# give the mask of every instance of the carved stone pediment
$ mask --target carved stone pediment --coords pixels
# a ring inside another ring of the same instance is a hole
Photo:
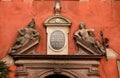
[[[35,48],[34,50],[36,44],[37,45],[39,42],[39,32],[38,31],[34,29],[35,23],[34,19],[32,19],[32,20],[28,25],[28,27],[20,29],[19,31],[18,29],[18,34],[19,32],[18,36],[15,41],[13,45],[10,49],[9,53],[12,54],[34,54],[35,52]]]
[[[74,38],[77,45],[79,49],[77,54],[84,55],[104,55],[106,52],[105,48],[107,47],[105,46],[103,46],[107,44],[104,42],[104,45],[100,43],[97,39],[94,34],[94,30],[92,29],[87,29],[85,28],[85,24],[83,23],[80,24],[80,29],[75,32],[74,34]],[[105,39],[103,37],[102,35],[102,39]]]
[[[56,0],[54,7],[54,11],[55,15],[50,17],[49,16],[47,20],[45,20],[44,25],[44,26],[48,27],[46,26],[66,26],[64,27],[69,26],[67,27],[71,26],[72,22],[71,24],[71,21],[64,16],[63,16],[59,13],[61,13],[61,8],[62,8],[60,4],[60,1],[58,0]]]
[[[72,23],[71,22],[69,19],[59,14],[56,15],[55,13],[55,15],[50,17],[46,19],[44,23],[43,23],[46,28],[47,38],[47,54],[52,55],[68,55],[68,37],[69,29]]]
[[[47,19],[44,23],[44,26],[71,26],[71,21],[69,20],[65,17],[61,15],[54,15],[56,16],[52,16]]]

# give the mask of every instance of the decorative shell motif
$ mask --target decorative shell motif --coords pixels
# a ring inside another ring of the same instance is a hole
[[[68,22],[61,18],[55,18],[51,20],[50,19],[49,23],[66,23]]]

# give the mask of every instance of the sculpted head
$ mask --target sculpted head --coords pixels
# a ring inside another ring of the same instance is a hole
[[[95,36],[94,31],[88,31],[88,34],[93,37]]]
[[[79,25],[80,29],[85,29],[86,27],[85,23],[83,22],[82,21]]]
[[[33,18],[30,23],[28,25],[29,28],[34,28],[35,24],[35,20]]]

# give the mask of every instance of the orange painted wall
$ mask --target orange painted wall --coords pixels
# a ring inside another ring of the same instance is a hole
[[[100,30],[103,30],[105,37],[109,38],[110,42],[109,44],[111,48],[117,52],[119,55],[120,53],[120,48],[119,50],[120,42],[120,32],[119,34],[120,28],[120,8],[119,10],[120,5],[120,1],[106,0],[90,0],[87,2],[81,2],[78,0],[62,0],[61,2],[62,8],[62,12],[61,14],[65,16],[72,21],[72,25],[69,32],[69,54],[71,54],[75,53],[76,50],[77,52],[77,47],[73,39],[73,34],[79,27],[79,23],[81,22],[85,22],[87,26],[87,28],[91,28],[95,29],[95,33],[97,38],[100,39],[99,35],[98,34]],[[34,18],[36,23],[36,28],[40,33],[41,39],[39,44],[37,48],[37,51],[42,54],[46,54],[46,39],[47,39],[46,35],[46,31],[43,25],[43,22],[50,16],[54,15],[53,10],[54,4],[54,0],[49,0],[45,1],[43,0],[35,1],[31,3],[23,2],[23,0],[14,0],[11,2],[5,2],[1,1],[0,4],[0,59],[6,56],[8,52],[18,33],[17,34],[17,30],[27,26],[27,24],[32,20],[30,19]],[[116,59],[108,59],[108,61],[103,57],[101,61],[100,68],[99,66],[101,77],[99,78],[118,78],[118,72],[117,68]],[[13,77],[16,68],[17,67],[13,66],[9,68],[13,70],[13,71],[11,74],[10,72],[11,78],[14,78],[14,75]],[[117,57],[120,58],[120,56]]]

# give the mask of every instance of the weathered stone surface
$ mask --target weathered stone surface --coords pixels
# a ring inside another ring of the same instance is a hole
[[[71,78],[90,78],[88,77],[100,78],[100,73],[98,69],[100,62],[100,57],[102,56],[82,56],[78,55],[80,56],[74,55],[61,55],[61,56],[59,55],[55,56],[57,55],[15,55],[12,57],[15,59],[19,59],[15,61],[15,63],[18,67],[16,73],[16,78],[20,78],[20,77],[24,78],[28,78],[28,77],[32,78],[36,78],[36,77],[40,78],[44,78],[50,75],[57,74],[59,74],[67,76]],[[25,58],[23,59],[21,59],[21,57],[22,56],[22,58]],[[33,56],[34,58],[30,57]],[[36,59],[37,57],[37,61]]]

